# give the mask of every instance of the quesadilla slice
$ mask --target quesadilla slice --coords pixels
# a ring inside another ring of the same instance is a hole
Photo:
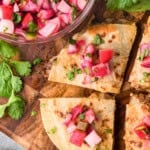
[[[129,81],[131,84],[131,86],[137,89],[150,91],[150,16],[148,19],[147,25],[146,23],[145,28],[142,39],[139,46],[137,55],[132,71],[130,75]]]
[[[102,98],[93,97],[89,98],[54,98],[40,99],[40,105],[42,120],[47,133],[50,138],[57,148],[61,150],[94,150],[92,149],[112,150],[113,144],[114,117],[115,105],[115,101],[112,99],[108,99],[106,100]]]
[[[146,95],[140,94],[138,95],[132,95],[130,101],[130,102],[127,106],[126,110],[125,129],[125,135],[124,139],[125,139],[126,150],[150,150],[150,95],[148,94]]]
[[[101,24],[97,25],[94,25],[88,28],[85,32],[76,34],[74,37],[69,40],[69,44],[62,50],[53,63],[53,65],[49,75],[49,80],[51,81],[69,84],[97,90],[97,91],[115,93],[119,93],[121,87],[126,66],[131,49],[135,38],[136,32],[136,28],[135,24],[128,25],[122,24]]]

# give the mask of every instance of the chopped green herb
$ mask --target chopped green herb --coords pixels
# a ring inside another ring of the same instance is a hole
[[[13,21],[17,24],[21,22],[22,18],[20,14],[16,13],[14,13],[13,16]]]
[[[144,83],[145,81],[146,80],[142,79],[138,81],[141,83]]]
[[[38,29],[37,24],[32,21],[30,21],[28,27],[28,32],[32,32],[30,33],[34,32],[33,33],[37,32]]]
[[[94,82],[98,81],[99,78],[95,77],[93,77],[92,80],[92,82]]]
[[[76,44],[76,40],[72,39],[74,38],[69,38],[69,44],[75,45]]]
[[[45,103],[41,103],[40,106],[40,107],[44,107],[43,108],[47,105]]]
[[[79,119],[83,120],[85,118],[85,114],[83,113],[79,115]]]
[[[79,68],[73,68],[75,74],[81,74],[82,72],[83,71]]]
[[[94,150],[100,150],[99,147],[99,145],[95,145]]]
[[[79,68],[77,68],[73,67],[72,70],[68,71],[67,75],[66,73],[68,79],[72,81],[75,77],[77,74],[81,74],[82,72],[83,71]]]
[[[55,134],[57,130],[57,129],[58,128],[54,127],[50,129],[49,133],[51,134]]]
[[[77,7],[73,6],[72,9],[72,20],[73,20],[77,17],[78,13]]]
[[[103,43],[104,43],[104,41],[100,36],[99,34],[96,34],[93,40],[93,44],[95,45],[99,45]]]
[[[31,117],[35,116],[37,113],[34,109],[31,113]]]
[[[89,75],[90,73],[90,72],[89,68],[85,67],[87,68],[84,68],[85,73]]]
[[[108,134],[112,133],[112,129],[107,129],[105,130],[107,134]]]
[[[150,76],[150,73],[144,72],[143,75],[144,78],[146,78]]]
[[[33,65],[37,65],[41,63],[42,61],[42,59],[40,58],[35,58],[32,63]]]
[[[143,59],[149,55],[149,51],[150,50],[146,49],[144,51],[140,53],[139,60],[142,61],[143,61]]]
[[[71,71],[70,70],[67,74],[67,76],[68,80],[72,81],[75,77],[75,73]]]
[[[86,56],[91,58],[92,56],[92,54],[88,53],[87,52]]]

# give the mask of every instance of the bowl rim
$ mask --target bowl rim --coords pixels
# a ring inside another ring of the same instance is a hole
[[[79,15],[71,25],[69,25],[55,34],[49,37],[43,38],[43,39],[41,38],[33,40],[27,40],[21,39],[23,40],[19,39],[18,41],[17,36],[15,39],[13,35],[14,34],[6,34],[0,33],[0,39],[16,44],[38,44],[50,42],[55,41],[56,39],[64,37],[65,35],[70,33],[74,31],[85,19],[89,14],[90,10],[92,9],[94,5],[96,0],[89,0],[88,3],[81,14]]]

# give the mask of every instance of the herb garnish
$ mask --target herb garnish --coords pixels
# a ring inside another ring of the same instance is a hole
[[[95,45],[99,45],[103,43],[104,43],[104,41],[99,34],[96,34],[93,40],[93,44]]]
[[[68,71],[66,75],[68,79],[68,80],[72,81],[75,77],[77,74],[81,74],[82,72],[83,71],[79,68],[77,68],[73,67],[72,70]]]
[[[31,70],[31,65],[29,62],[25,61],[21,61],[13,60],[13,57],[18,53],[18,49],[4,41],[0,40],[0,97],[8,98],[8,102],[2,105],[0,105],[0,118],[1,118],[4,116],[6,108],[8,113],[8,114],[11,118],[16,119],[16,120],[21,118],[23,114],[25,104],[22,97],[17,94],[18,93],[21,91],[22,87],[22,81],[20,77],[21,76],[25,76],[30,74]],[[19,76],[16,75],[21,75]]]
[[[105,130],[107,134],[111,134],[112,133],[112,129],[105,129]]]
[[[41,63],[42,61],[42,59],[40,58],[35,58],[32,63],[33,65],[37,65]]]
[[[31,117],[36,116],[37,113],[34,109],[31,113]]]
[[[54,127],[50,129],[49,133],[51,134],[55,134],[57,130],[57,129],[58,128]]]
[[[141,61],[143,61],[143,59],[149,55],[149,49],[144,49],[144,51],[140,53],[140,55],[138,59]]]

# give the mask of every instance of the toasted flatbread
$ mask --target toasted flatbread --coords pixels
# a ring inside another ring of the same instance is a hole
[[[127,105],[126,110],[125,128],[125,134],[124,141],[125,139],[126,150],[149,150],[150,148],[150,147],[145,147],[144,144],[145,140],[140,139],[136,134],[134,130],[136,126],[138,126],[142,121],[145,116],[150,115],[150,95],[146,95],[140,94],[138,95],[132,95],[130,101],[131,102]]]
[[[98,120],[94,125],[94,127],[102,139],[102,142],[100,143],[98,148],[103,150],[107,148],[108,150],[112,150],[113,144],[113,135],[114,121],[115,101],[112,99],[106,99],[95,97],[90,97],[88,98],[54,98],[40,99],[40,105],[42,120],[46,131],[48,135],[52,141],[57,147],[58,149],[63,150],[93,150],[87,144],[83,143],[81,147],[79,147],[70,143],[69,140],[70,135],[67,133],[66,128],[63,123],[64,121],[64,114],[65,114],[72,108],[79,104],[81,104],[92,107],[96,114],[96,116]],[[51,135],[50,130],[55,127],[56,129],[56,133],[52,134]],[[107,129],[111,130],[112,132],[111,133],[107,133]]]
[[[68,45],[63,49],[61,51],[53,65],[49,75],[49,80],[51,81],[63,83],[70,84],[83,87],[98,90],[96,91],[115,93],[119,93],[122,83],[125,70],[129,55],[135,38],[136,32],[136,28],[135,24],[128,25],[122,24],[100,24],[98,25],[94,25],[88,28],[85,32],[76,34],[73,38],[75,40],[85,40],[87,44],[92,43],[95,36],[95,35],[99,34],[104,42],[97,46],[97,49],[102,50],[112,49],[114,53],[112,60],[110,62],[111,70],[110,74],[99,78],[93,82],[86,84],[83,83],[83,82],[85,75],[82,73],[77,75],[74,79],[70,81],[67,77],[66,75],[70,69],[71,69],[74,64],[79,67],[80,67],[81,63],[81,53],[84,53],[85,47],[81,48],[80,52],[75,54],[71,55],[67,53],[68,47]]]
[[[141,49],[142,44],[150,44],[150,17],[149,17],[146,25],[145,26],[145,27],[142,39],[139,45],[137,56],[135,60],[134,65],[132,71],[130,75],[129,82],[130,82],[132,87],[136,88],[138,90],[149,90],[150,92],[150,69],[148,68],[142,67],[141,65],[143,61],[140,60],[140,56],[142,55],[144,54],[142,54],[140,49]],[[150,46],[149,49],[150,51]]]

